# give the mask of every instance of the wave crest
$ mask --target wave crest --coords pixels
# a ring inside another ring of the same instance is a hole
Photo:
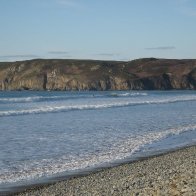
[[[170,98],[150,100],[134,100],[124,101],[126,100],[115,101],[102,103],[86,104],[66,105],[47,106],[43,107],[28,109],[20,110],[16,110],[0,111],[0,117],[5,116],[19,115],[36,114],[42,113],[61,112],[75,110],[80,110],[99,109],[103,108],[122,107],[137,105],[154,104],[163,104],[179,102],[191,101],[195,101],[196,100],[196,96],[186,96],[184,97],[180,97]]]

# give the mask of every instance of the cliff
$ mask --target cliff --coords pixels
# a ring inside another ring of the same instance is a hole
[[[163,59],[147,58],[145,59],[140,59],[126,62],[114,61],[79,60],[50,60],[38,59],[26,61],[20,61],[9,63],[0,63],[0,90],[79,90],[151,90],[190,89],[196,89],[196,60],[173,60]]]

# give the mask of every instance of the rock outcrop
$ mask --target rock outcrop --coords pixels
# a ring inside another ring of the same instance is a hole
[[[0,90],[159,90],[182,89],[196,89],[196,60],[171,60],[163,59],[147,58],[127,62],[113,61],[78,60],[48,60],[38,59],[26,61],[21,61],[9,63],[0,63]]]

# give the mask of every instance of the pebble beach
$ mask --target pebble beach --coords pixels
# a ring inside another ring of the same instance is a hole
[[[130,163],[123,164],[119,166],[92,173],[86,176],[77,177],[67,180],[48,185],[32,188],[18,194],[18,196],[28,196],[41,195],[46,196],[53,195],[69,195],[67,196],[76,195],[188,195],[186,196],[196,195],[196,145],[178,150],[161,155]]]

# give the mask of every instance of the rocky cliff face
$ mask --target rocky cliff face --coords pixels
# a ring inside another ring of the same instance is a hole
[[[128,62],[108,61],[78,60],[40,60],[42,59],[9,63],[0,63],[0,90],[23,90],[21,89],[30,90],[153,90],[157,89],[161,90],[178,89],[196,89],[196,60],[173,60],[149,58],[147,59],[140,59]]]

